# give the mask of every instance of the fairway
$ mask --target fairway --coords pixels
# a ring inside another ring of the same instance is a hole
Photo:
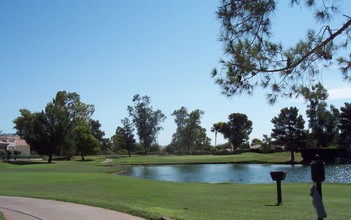
[[[119,160],[124,165],[129,158],[115,158],[109,163],[100,163],[106,159],[102,157],[89,157],[90,161],[85,162],[79,161],[59,161],[52,164],[40,163],[0,163],[0,180],[1,195],[23,196],[67,201],[101,207],[124,212],[149,219],[158,219],[162,216],[167,216],[173,219],[310,219],[316,219],[315,212],[309,192],[312,184],[282,184],[283,202],[282,206],[276,206],[276,184],[265,184],[249,185],[228,183],[216,184],[194,183],[178,183],[147,180],[110,174],[120,171]],[[323,184],[323,193],[328,219],[351,219],[351,186],[347,184]],[[135,164],[139,158],[141,163],[146,163],[146,157],[133,157]],[[182,160],[190,160],[190,156],[178,157],[178,162]],[[150,163],[154,163],[158,156],[152,156]],[[166,156],[158,157],[161,161],[166,160]],[[193,160],[200,161],[199,156],[194,156]],[[174,156],[168,159],[174,160]]]

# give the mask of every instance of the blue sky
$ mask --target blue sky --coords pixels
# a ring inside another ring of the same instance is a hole
[[[212,124],[221,121],[226,121],[229,114],[238,112],[247,114],[249,119],[253,121],[253,131],[250,138],[262,138],[262,134],[270,134],[272,126],[270,121],[284,107],[296,106],[300,108],[300,113],[304,114],[306,105],[302,101],[282,99],[273,106],[268,105],[264,97],[265,91],[258,90],[251,96],[242,96],[226,98],[210,76],[211,70],[215,67],[220,68],[218,61],[223,56],[222,46],[218,39],[220,26],[215,14],[219,1],[187,0],[145,0],[133,1],[111,0],[54,0],[48,1],[0,0],[0,65],[1,87],[0,130],[5,133],[14,132],[12,121],[19,116],[19,109],[24,108],[34,111],[43,110],[48,102],[52,101],[58,91],[77,92],[80,96],[82,101],[95,106],[94,119],[99,120],[107,137],[111,137],[122,119],[128,115],[127,106],[133,104],[132,99],[135,94],[151,96],[151,103],[154,109],[159,109],[168,117],[162,125],[164,129],[159,133],[158,142],[162,145],[168,145],[176,128],[171,112],[184,106],[190,111],[201,108],[205,113],[202,118],[202,126],[206,128],[209,136],[214,141],[213,135],[210,131]],[[284,44],[289,45],[304,37],[311,13],[303,8],[297,8],[292,12],[287,9],[285,0],[276,15],[273,38],[282,39]],[[332,68],[323,71],[322,81],[331,94],[327,104],[333,104],[339,107],[345,102],[350,102],[351,94],[351,84],[343,82],[336,68]],[[345,1],[342,8],[347,10],[343,13],[351,15],[351,2]],[[218,142],[223,143],[224,139],[220,137]],[[342,26],[340,22],[335,27]]]

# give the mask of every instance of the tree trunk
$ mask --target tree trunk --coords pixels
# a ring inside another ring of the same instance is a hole
[[[51,154],[53,153],[49,154],[48,163],[52,163],[52,158],[53,154]]]
[[[292,150],[290,150],[291,156],[291,162],[292,164],[295,160],[294,151]]]
[[[84,161],[85,161],[84,154],[82,150],[81,152],[81,160]]]
[[[236,148],[233,143],[231,143],[232,153],[235,154],[236,152]]]
[[[148,147],[144,146],[144,155],[147,155],[147,148]]]
[[[217,145],[217,131],[215,131],[215,148]]]
[[[129,157],[131,157],[131,153],[128,149],[128,153]]]

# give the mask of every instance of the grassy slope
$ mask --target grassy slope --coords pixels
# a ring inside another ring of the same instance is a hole
[[[246,153],[235,155],[202,155],[180,156],[143,156],[125,157],[119,158],[111,164],[159,164],[196,163],[289,163],[290,159],[290,153],[286,152],[281,153],[269,154]],[[301,163],[302,159],[300,154],[296,154],[296,161]]]
[[[177,219],[301,219],[315,219],[315,212],[312,206],[309,191],[311,184],[283,184],[283,206],[275,206],[276,198],[276,191],[275,184],[244,185],[228,183],[224,184],[180,183],[165,182],[132,178],[108,174],[116,168],[105,166],[97,166],[102,159],[96,159],[89,162],[73,161],[69,162],[63,161],[52,164],[33,164],[19,165],[0,163],[0,194],[55,199],[93,205],[121,211],[152,219],[158,219],[162,216],[168,216]],[[323,184],[324,199],[328,214],[328,219],[351,219],[351,214],[351,185],[331,184]],[[110,164],[115,164],[124,159],[116,159]],[[145,160],[144,156],[138,160]],[[178,161],[183,159],[178,156]],[[190,160],[186,156],[184,160]],[[152,158],[151,163],[156,159]]]

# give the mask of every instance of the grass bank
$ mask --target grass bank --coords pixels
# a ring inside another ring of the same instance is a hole
[[[105,158],[91,157],[90,161],[86,162],[76,161],[60,161],[53,164],[39,163],[18,163],[12,164],[0,163],[0,195],[22,196],[51,199],[80,203],[121,211],[149,219],[159,219],[161,215],[177,219],[315,219],[315,211],[311,203],[309,192],[311,184],[282,184],[283,196],[283,205],[275,207],[276,199],[276,184],[268,184],[246,185],[229,183],[217,184],[191,183],[177,183],[140,179],[109,174],[118,168],[112,164],[124,164],[132,158],[116,158],[107,166],[101,163]],[[324,199],[329,219],[351,219],[351,209],[351,185],[341,184],[323,184]],[[192,159],[185,157],[178,157],[177,164],[179,160],[194,161],[200,161],[196,156]],[[134,160],[146,160],[142,157],[135,157]],[[153,164],[155,157],[148,157]],[[159,158],[164,160],[165,156]]]
[[[266,154],[252,153],[248,152],[250,153],[245,153],[233,155],[194,155],[172,156],[157,156],[151,155],[147,156],[119,157],[114,160],[109,164],[115,165],[116,164],[130,164],[135,165],[158,164],[180,164],[203,163],[265,163],[286,164],[290,163],[290,153],[286,152],[283,152],[271,154]],[[299,163],[302,161],[301,153],[297,153],[295,156],[296,158],[296,162]]]

